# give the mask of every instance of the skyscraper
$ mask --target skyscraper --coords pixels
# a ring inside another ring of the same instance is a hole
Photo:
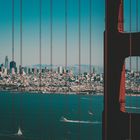
[[[7,55],[5,58],[5,68],[8,69],[9,67],[8,68],[9,64],[8,57]]]
[[[58,68],[58,73],[61,74],[63,73],[63,68],[64,67],[60,66]]]
[[[16,67],[16,62],[15,61],[11,61],[10,64],[10,71],[12,74],[13,69],[16,73],[17,68]]]

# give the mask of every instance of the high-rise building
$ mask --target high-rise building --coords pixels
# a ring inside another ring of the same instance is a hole
[[[63,73],[63,68],[64,67],[60,66],[58,68],[58,73],[61,74]]]
[[[28,74],[31,74],[31,68],[28,68]]]
[[[1,64],[1,70],[3,74],[5,69],[4,67],[4,64]]]
[[[10,64],[10,72],[13,73],[11,72],[15,73],[13,71],[17,72],[15,71],[17,71],[16,64],[16,62],[15,61],[11,61]]]
[[[23,68],[20,64],[19,66],[19,74],[21,74],[21,76],[24,72],[24,66]]]
[[[6,56],[5,59],[5,68],[8,69],[9,69],[9,65],[8,56]]]
[[[34,70],[35,71],[33,67],[32,69],[32,73],[34,74]]]
[[[26,74],[28,73],[28,69],[29,68],[25,67],[23,69]]]

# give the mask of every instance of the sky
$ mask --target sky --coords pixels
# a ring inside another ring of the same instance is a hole
[[[39,0],[23,0],[23,65],[30,65],[39,63]],[[91,29],[92,35],[92,64],[94,65],[103,66],[103,35],[105,24],[105,0],[92,0],[92,31]],[[52,25],[53,31],[53,58],[52,63],[56,65],[56,64],[65,65],[65,0],[53,0],[53,27]],[[5,56],[8,55],[10,62],[12,58],[12,0],[0,0],[0,63],[4,62]],[[78,4],[78,0],[68,0],[68,53],[67,60],[69,65],[74,64],[78,64]],[[50,0],[42,0],[42,64],[50,64]],[[89,64],[89,20],[89,0],[81,0],[81,64]],[[20,0],[15,0],[15,56],[15,60],[19,65],[20,59],[19,61],[20,55]],[[125,21],[124,23],[125,27],[125,31],[129,31],[129,23],[128,25],[129,18],[128,14],[129,8],[129,4],[127,0],[124,0],[125,6]],[[135,18],[136,0],[134,0],[132,11],[133,19],[134,22],[132,24],[134,30],[136,25]]]

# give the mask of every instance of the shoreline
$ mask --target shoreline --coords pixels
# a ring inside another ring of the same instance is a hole
[[[25,93],[32,94],[41,94],[56,95],[82,95],[97,96],[104,96],[104,93],[102,92],[97,92],[95,91],[91,93],[86,91],[82,91],[76,92],[73,91],[69,92],[60,92],[56,91],[58,92],[55,92],[51,91],[53,92],[49,91],[33,91],[19,90],[0,90],[0,94],[2,92],[7,92],[18,93],[22,93],[27,94]],[[127,93],[125,94],[126,98],[127,96],[138,97],[136,96],[140,97],[140,92],[139,94],[135,94],[131,93],[133,94]]]
[[[2,92],[7,92],[18,93],[22,93],[27,94],[25,93],[32,94],[45,94],[52,95],[50,94],[55,95],[55,94],[58,95],[91,95],[89,96],[94,95],[103,95],[103,92],[95,92],[91,93],[86,91],[85,92],[81,91],[77,92],[70,91],[72,92],[60,92],[56,91],[58,92],[55,92],[51,91],[53,92],[49,91],[33,91],[19,90],[0,90],[0,94]]]

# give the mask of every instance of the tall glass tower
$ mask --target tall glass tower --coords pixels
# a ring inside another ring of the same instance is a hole
[[[7,57],[6,55],[5,60],[5,68],[8,69],[9,67],[8,55]]]

